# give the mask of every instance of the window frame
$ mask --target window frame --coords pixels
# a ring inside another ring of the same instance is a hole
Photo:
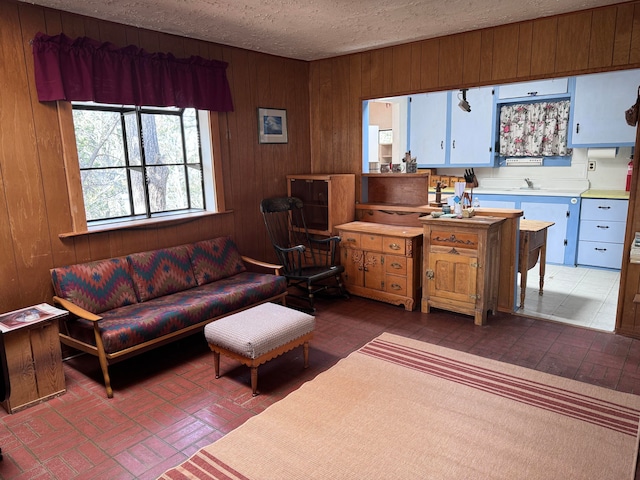
[[[89,225],[86,216],[73,118],[72,103],[65,101],[57,101],[57,110],[62,142],[62,151],[67,187],[72,228],[71,232],[60,233],[58,237],[63,238],[119,229],[142,228],[169,223],[182,222],[207,216],[227,213],[224,197],[221,151],[220,124],[218,112],[198,111],[199,120],[204,120],[208,122],[208,128],[201,128],[200,135],[203,160],[203,171],[205,203],[205,210],[193,212],[158,214],[149,218],[139,219],[127,219],[94,225]],[[204,161],[207,157],[211,161]]]

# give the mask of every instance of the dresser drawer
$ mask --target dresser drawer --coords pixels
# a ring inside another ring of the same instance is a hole
[[[387,255],[385,258],[385,272],[396,275],[402,275],[406,276],[407,272],[407,259],[406,257]]]
[[[383,241],[382,250],[385,253],[389,254],[406,255],[406,243],[404,238],[396,237],[384,237]]]
[[[582,198],[580,220],[601,220],[626,222],[628,206],[628,200],[612,199],[591,199],[587,198],[583,200]]]
[[[624,243],[624,238],[626,225],[625,222],[619,222],[603,220],[582,220],[580,223],[580,228],[579,239],[583,241],[589,241],[615,243]]]
[[[366,233],[362,233],[360,237],[360,248],[367,251],[382,252],[383,250],[383,240],[385,240],[385,237],[380,235]]]
[[[405,296],[407,295],[407,279],[405,275],[405,277],[394,275],[386,275],[385,281],[385,285],[384,290],[389,293]]]
[[[339,231],[339,235],[341,238],[340,246],[350,248],[359,249],[361,244],[361,234],[359,233],[347,231]]]
[[[621,268],[623,249],[623,244],[613,243],[596,242],[586,241],[579,241],[578,250],[578,259],[577,263],[581,265],[586,265],[617,269]]]
[[[449,247],[462,248],[474,250],[478,250],[478,234],[470,232],[457,232],[451,233],[450,231],[440,230],[432,230],[430,234],[430,245],[433,247]]]

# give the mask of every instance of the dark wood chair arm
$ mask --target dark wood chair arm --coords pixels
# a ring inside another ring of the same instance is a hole
[[[53,299],[55,303],[67,310],[74,315],[81,318],[91,321],[96,322],[103,318],[86,310],[65,299],[55,296],[54,295]]]
[[[311,237],[310,236],[309,241],[316,244],[320,244],[337,243],[341,242],[341,237],[337,236],[331,236],[333,237],[323,238],[315,238]]]

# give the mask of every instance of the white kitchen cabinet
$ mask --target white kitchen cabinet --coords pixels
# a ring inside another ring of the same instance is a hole
[[[410,107],[410,147],[412,156],[416,157],[418,164],[423,165],[444,166],[446,161],[447,145],[448,101],[448,92],[435,92],[411,96]]]
[[[569,135],[569,147],[582,147],[633,146],[635,142],[636,128],[628,125],[625,120],[624,111],[635,103],[640,83],[640,72],[636,70],[621,71],[584,75],[575,77],[575,89],[571,117],[571,131]]]
[[[608,268],[620,269],[622,260],[624,239],[628,206],[628,200],[614,199],[593,199],[587,198],[582,200],[582,206],[581,210],[578,252],[578,264]]]
[[[536,81],[524,82],[502,85],[498,87],[498,97],[500,100],[507,99],[524,98],[529,98],[567,94],[568,90],[568,78],[559,78],[555,79],[541,80]]]
[[[494,124],[494,87],[480,87],[467,90],[466,97],[471,107],[471,111],[467,112],[458,107],[458,92],[452,91],[451,110],[451,136],[449,162],[450,166],[468,166],[487,165],[493,162],[494,156],[493,148],[494,144],[493,138]]]

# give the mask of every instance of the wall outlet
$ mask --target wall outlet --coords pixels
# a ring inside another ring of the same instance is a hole
[[[593,160],[589,161],[588,162],[588,171],[595,171],[596,169],[596,162]]]

